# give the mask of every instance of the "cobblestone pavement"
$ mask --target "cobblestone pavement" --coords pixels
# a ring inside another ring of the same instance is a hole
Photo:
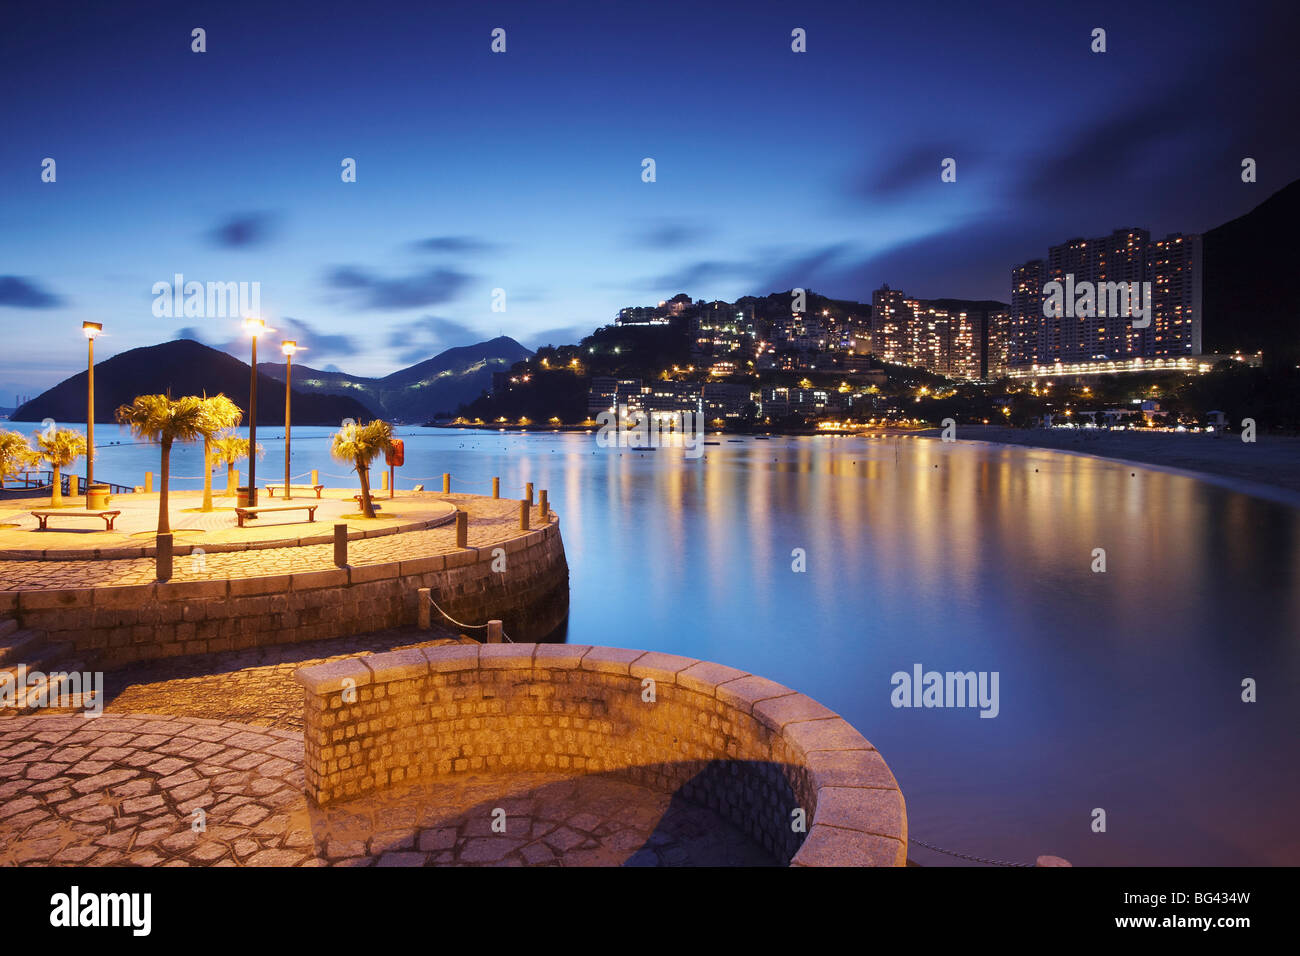
[[[153,583],[157,574],[153,558],[96,560],[0,560],[0,590],[76,588]],[[333,569],[333,544],[324,544],[203,554],[201,560],[179,555],[174,562],[173,582],[228,579]],[[378,564],[456,551],[454,522],[440,527],[352,541],[348,545],[348,563],[355,565]],[[453,504],[469,513],[468,542],[469,547],[490,547],[522,534],[518,527],[519,501],[465,495],[438,496],[438,500]],[[530,527],[543,527],[539,509],[535,505],[530,514]]]
[[[292,645],[280,645],[185,658],[173,658],[143,662],[105,673],[105,713],[145,713],[239,721],[253,726],[300,730],[303,725],[303,689],[291,679],[296,668],[366,654],[421,646],[456,643],[459,636],[437,628],[428,631],[397,629]],[[47,709],[45,713],[80,714],[81,709]]]
[[[77,716],[36,715],[0,720],[0,865],[272,865],[760,865],[772,862],[739,832],[710,811],[685,804],[666,795],[600,775],[574,777],[555,774],[473,775],[405,788],[317,809],[303,795],[302,742],[299,732],[206,718],[113,714],[90,720]]]

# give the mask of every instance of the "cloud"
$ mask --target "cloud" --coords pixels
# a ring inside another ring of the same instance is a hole
[[[15,308],[46,309],[54,308],[62,304],[62,298],[54,294],[47,292],[32,282],[19,276],[0,276],[0,307],[6,306]]]
[[[848,191],[852,197],[871,202],[900,199],[925,187],[947,185],[941,182],[942,161],[947,158],[956,159],[959,178],[964,178],[973,166],[977,168],[984,156],[982,149],[973,146],[948,143],[927,142],[913,145],[901,152],[892,154],[883,165],[855,174],[849,184]]]
[[[353,336],[323,332],[317,326],[304,320],[286,316],[273,319],[273,331],[269,336],[259,340],[259,363],[284,361],[278,344],[285,340],[295,341],[304,352],[294,357],[296,362],[311,365],[328,356],[354,357],[361,348]],[[200,327],[186,326],[176,330],[175,338],[193,340],[228,353],[246,362],[250,359],[250,340],[243,337],[220,341],[204,335]]]
[[[454,299],[472,279],[470,275],[451,268],[435,268],[408,276],[389,278],[375,276],[356,266],[340,266],[330,271],[326,278],[327,283],[334,288],[355,293],[361,305],[382,310],[400,310],[438,304]]]
[[[496,248],[495,244],[475,237],[467,236],[436,236],[417,241],[411,244],[421,251],[464,254],[473,254],[485,252]]]
[[[462,323],[444,317],[429,315],[410,322],[402,323],[389,329],[387,346],[397,351],[400,361],[410,364],[422,361],[450,348],[473,344],[488,338],[481,331]]]
[[[267,213],[245,213],[232,216],[211,231],[210,240],[216,245],[227,248],[243,248],[255,246],[264,243],[273,231],[273,217]]]
[[[669,295],[685,291],[696,290],[692,295],[697,295],[701,286],[706,286],[733,279],[751,278],[756,268],[756,263],[742,261],[702,260],[686,264],[675,270],[643,281],[642,287],[664,291]]]
[[[709,236],[713,230],[706,225],[682,220],[661,220],[636,227],[629,239],[632,244],[646,248],[665,250],[675,250],[696,244]]]

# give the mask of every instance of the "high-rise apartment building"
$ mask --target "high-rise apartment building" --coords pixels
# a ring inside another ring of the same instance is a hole
[[[1063,365],[1121,369],[1142,367],[1143,361],[1201,354],[1201,237],[1175,234],[1153,242],[1147,229],[1125,228],[1098,239],[1072,239],[1050,248],[1046,260],[1033,260],[1013,267],[1007,365],[1012,369]],[[1049,291],[1049,283],[1060,283],[1055,299]]]

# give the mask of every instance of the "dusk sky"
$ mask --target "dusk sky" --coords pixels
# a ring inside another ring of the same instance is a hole
[[[1008,298],[1011,265],[1046,253],[1047,244],[1135,225],[1156,233],[1202,231],[1245,212],[1300,175],[1293,60],[1300,22],[1295,3],[1135,3],[1130,0],[1059,10],[1051,3],[766,4],[539,4],[30,4],[9,10],[0,37],[0,335],[0,406],[46,388],[84,366],[83,319],[106,324],[97,356],[188,335],[218,346],[237,342],[237,319],[156,319],[151,288],[181,272],[187,280],[260,282],[263,317],[307,346],[306,364],[379,376],[448,348],[506,333],[528,346],[576,341],[625,306],[652,303],[681,292],[712,300],[800,287],[865,302],[883,281],[921,297]],[[1241,183],[1241,158],[1258,160],[1258,183]],[[957,183],[939,181],[943,158],[957,158]],[[1090,52],[1092,28],[1107,29],[1107,53]],[[206,29],[207,53],[191,53],[192,28]],[[507,52],[490,52],[494,27],[507,30]],[[807,53],[791,52],[793,28],[807,30]],[[343,158],[357,160],[357,182],[340,181]],[[41,182],[43,158],[56,159],[57,182]],[[492,289],[506,289],[506,312],[492,312]],[[644,157],[655,159],[657,182],[641,181]]]

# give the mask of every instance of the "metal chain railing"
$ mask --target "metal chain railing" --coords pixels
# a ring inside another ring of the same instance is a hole
[[[468,629],[486,629],[489,625],[472,625],[457,621],[445,612],[430,595],[430,603],[439,614],[448,621],[458,627]],[[502,636],[504,640],[510,643],[514,642],[502,628]]]
[[[1010,862],[993,860],[949,850],[933,845],[909,836],[909,842],[916,844],[927,849],[957,858],[973,862],[996,866],[1007,867],[1033,868],[1036,864],[1026,863]]]

